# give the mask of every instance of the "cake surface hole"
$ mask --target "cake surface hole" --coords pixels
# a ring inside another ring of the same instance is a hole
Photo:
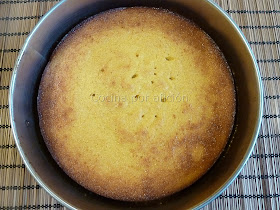
[[[134,78],[138,77],[138,74],[135,74],[131,77]]]
[[[171,61],[175,59],[175,58],[171,56],[168,56],[164,58],[168,61]]]
[[[161,102],[166,102],[167,100],[164,96],[162,99],[161,97]]]

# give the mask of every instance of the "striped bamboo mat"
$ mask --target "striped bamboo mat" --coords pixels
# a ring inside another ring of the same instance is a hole
[[[258,61],[260,67],[264,88],[264,113],[261,130],[259,134],[258,140],[251,157],[246,165],[236,180],[218,198],[204,208],[207,209],[280,209],[280,162],[280,50],[280,0],[215,0],[238,24],[249,41]],[[28,35],[34,26],[45,13],[56,4],[60,0],[0,0],[0,114],[0,209],[28,209],[51,208],[65,208],[45,192],[31,176],[24,165],[18,152],[12,134],[10,124],[8,106],[8,97],[9,85],[15,61],[19,51]]]

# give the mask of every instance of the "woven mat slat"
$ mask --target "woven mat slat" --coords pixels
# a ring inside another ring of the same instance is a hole
[[[204,208],[205,209],[280,209],[280,132],[280,39],[280,5],[279,0],[269,0],[265,1],[259,0],[215,0],[233,19],[240,27],[248,40],[258,60],[264,86],[264,113],[261,130],[259,134],[258,140],[251,157],[238,177],[226,190],[223,194]],[[25,167],[16,148],[11,132],[8,108],[8,97],[9,85],[12,73],[12,69],[17,58],[19,51],[28,35],[42,16],[58,2],[58,0],[0,0],[0,114],[0,209],[21,209],[44,208],[54,208],[65,209],[44,190],[39,185],[32,177]]]

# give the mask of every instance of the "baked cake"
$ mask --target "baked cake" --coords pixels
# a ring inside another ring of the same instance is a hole
[[[201,29],[191,21],[169,11],[155,8],[134,7],[110,10],[94,16],[84,21],[67,34],[54,51],[44,71],[39,89],[38,102],[39,123],[42,135],[51,154],[62,169],[75,181],[89,190],[109,198],[127,201],[141,201],[158,199],[179,191],[194,183],[213,165],[225,147],[233,126],[235,113],[235,90],[229,67],[222,53],[210,37]]]

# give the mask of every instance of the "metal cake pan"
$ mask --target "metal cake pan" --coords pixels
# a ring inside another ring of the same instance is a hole
[[[17,147],[26,166],[37,181],[47,192],[65,206],[71,209],[116,209],[137,208],[152,209],[156,208],[167,209],[179,209],[200,208],[210,202],[226,189],[231,182],[235,179],[249,157],[256,141],[261,122],[263,101],[261,79],[256,60],[244,36],[238,27],[226,13],[217,5],[211,1],[205,0],[85,0],[62,0],[42,18],[27,39],[20,53],[14,69],[11,82],[9,99],[11,124]],[[193,185],[182,191],[159,201],[140,203],[135,203],[116,201],[102,197],[88,191],[69,178],[58,166],[52,158],[45,145],[39,130],[36,97],[37,99],[38,88],[42,73],[54,48],[66,33],[77,24],[88,17],[109,9],[129,6],[144,6],[165,8],[191,19],[195,22],[211,36],[223,52],[231,68],[235,81],[237,100],[237,111],[234,129],[228,145],[222,155],[211,169]]]

